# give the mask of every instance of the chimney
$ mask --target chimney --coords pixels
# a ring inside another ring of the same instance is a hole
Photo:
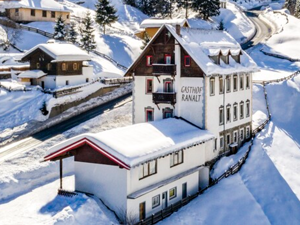
[[[179,24],[176,24],[176,34],[180,36],[181,36],[180,31],[181,28]]]

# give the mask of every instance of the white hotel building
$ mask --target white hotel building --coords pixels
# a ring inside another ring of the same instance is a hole
[[[251,72],[256,71],[256,65],[246,53],[242,51],[238,43],[225,32],[174,27],[167,25],[162,27],[146,47],[141,55],[126,72],[126,76],[134,76],[133,101],[133,125],[102,132],[97,134],[83,134],[63,142],[51,148],[43,160],[60,161],[62,180],[62,159],[69,157],[74,157],[75,183],[75,190],[93,194],[98,197],[120,217],[124,220],[123,214],[138,221],[144,219],[208,186],[209,182],[209,168],[204,164],[212,160],[221,152],[228,149],[228,144],[240,145],[251,133],[252,93]]]

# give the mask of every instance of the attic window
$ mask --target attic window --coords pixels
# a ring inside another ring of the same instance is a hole
[[[152,66],[153,61],[152,60],[152,56],[148,55],[146,57],[146,65],[148,66]]]
[[[184,66],[186,67],[190,67],[191,65],[191,57],[189,55],[185,55],[187,56],[184,56]]]
[[[240,54],[238,55],[232,56],[233,59],[238,63],[240,63]]]
[[[229,55],[221,55],[221,57],[222,61],[226,64],[229,64]]]
[[[220,63],[220,59],[218,55],[214,56],[209,56],[209,57],[215,64],[219,65]]]

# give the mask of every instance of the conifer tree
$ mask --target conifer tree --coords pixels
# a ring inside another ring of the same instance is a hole
[[[81,39],[80,40],[80,47],[81,47],[89,53],[90,51],[95,49],[96,47],[96,43],[94,39],[94,33],[93,35],[94,30],[92,26],[92,21],[91,17],[90,12],[87,12],[86,16],[83,20],[82,22],[82,26],[80,28]]]
[[[124,3],[131,6],[136,7],[137,6],[135,0],[124,0]]]
[[[75,42],[76,44],[77,38],[78,32],[77,34],[75,27],[75,23],[73,22],[71,22],[67,38],[67,40],[74,44]]]
[[[145,48],[150,41],[150,38],[147,32],[146,31],[144,37],[143,41],[143,45],[141,47],[142,50]]]
[[[62,15],[61,17],[60,15],[56,21],[56,25],[55,23],[53,38],[56,39],[60,40],[64,40],[65,34],[66,36],[66,31],[64,22],[62,18]]]
[[[198,11],[200,15],[204,20],[209,20],[207,19],[211,16],[215,16],[219,15],[220,4],[219,0],[194,0],[192,3],[192,8],[196,11]]]
[[[110,24],[118,20],[118,16],[116,16],[116,11],[114,7],[110,5],[109,1],[107,0],[98,0],[98,3],[95,5],[96,9],[96,22],[101,26],[103,26],[103,32],[105,35],[105,26]]]
[[[300,0],[297,0],[295,8],[294,15],[295,17],[300,18]]]
[[[221,20],[218,27],[218,30],[224,30],[224,24],[222,20]]]

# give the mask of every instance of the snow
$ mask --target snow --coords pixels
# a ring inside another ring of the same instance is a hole
[[[171,118],[147,123],[136,124],[125,127],[103,132],[96,134],[83,134],[61,143],[48,150],[45,161],[58,156],[64,151],[66,147],[76,142],[86,139],[95,144],[117,158],[130,167],[133,167],[147,161],[188,147],[197,144],[205,142],[214,138],[214,136],[209,132],[205,130],[201,130],[179,119]]]
[[[54,28],[56,23],[54,22],[43,22],[37,21],[39,22],[32,22],[25,24],[27,26],[39,29],[45,31],[45,32],[54,33]]]
[[[19,78],[33,78],[37,79],[42,77],[46,75],[47,74],[40,70],[31,70],[29,71],[25,71],[19,74],[18,77]]]
[[[26,57],[30,54],[37,49],[39,49],[43,51],[54,59],[52,62],[69,61],[73,61],[90,60],[91,58],[86,52],[82,50],[78,47],[72,44],[54,42],[54,43],[50,42],[49,43],[37,45],[25,53],[22,59]]]
[[[0,84],[0,88],[1,86],[8,90],[17,91],[23,91],[26,87],[26,86],[19,83],[15,81],[1,81]],[[0,95],[0,96],[5,94],[3,93],[1,94]]]
[[[181,28],[181,36],[177,35],[175,28],[169,25],[165,25],[175,38],[188,53],[203,71],[208,76],[215,74],[229,74],[241,72],[250,72],[257,71],[256,65],[249,55],[241,50],[240,45],[226,32],[222,31],[210,30],[206,30],[186,28]],[[229,50],[233,49],[233,51],[240,50],[242,51],[241,59],[241,63],[237,63],[233,60],[230,60],[231,63],[218,65],[214,63],[209,59],[208,55],[211,49],[219,51],[223,50]]]
[[[55,180],[55,181],[41,185],[40,187],[36,188],[29,192],[12,201],[4,202],[0,205],[0,210],[1,224],[12,224],[12,217],[14,224],[94,224],[96,220],[100,224],[118,224],[118,222],[112,213],[103,205],[99,206],[95,200],[83,194],[79,194],[76,196],[68,197],[57,195],[57,188],[59,185],[59,180]],[[73,176],[64,177],[64,186],[73,186],[74,180]]]
[[[140,25],[141,28],[157,27],[158,28],[165,24],[169,24],[173,26],[178,25],[182,26],[186,24],[190,27],[188,21],[185,19],[166,19],[152,18],[148,18],[150,19],[145,19]]]
[[[252,91],[253,97],[252,104],[253,107],[252,112],[253,110],[252,119],[252,129],[255,129],[265,121],[268,117],[268,116],[265,99],[263,86],[258,84],[254,84],[253,87]]]
[[[66,10],[62,5],[57,2],[53,0],[17,0],[13,1],[9,1],[7,2],[5,1],[0,4],[1,5],[5,8],[26,8],[50,10],[56,11],[69,12],[69,10]]]

